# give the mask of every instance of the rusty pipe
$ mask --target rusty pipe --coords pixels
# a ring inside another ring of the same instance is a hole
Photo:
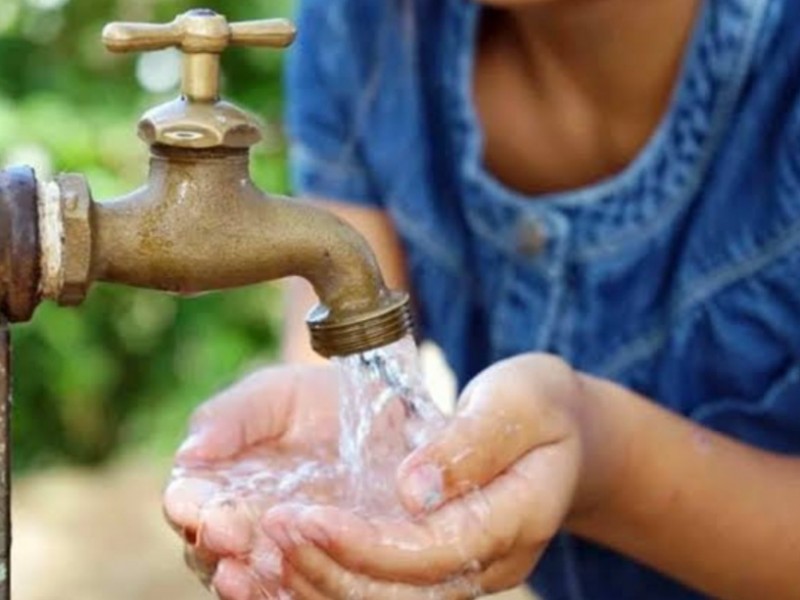
[[[38,230],[37,184],[33,171],[25,166],[0,171],[0,600],[10,599],[11,523],[10,501],[11,495],[11,459],[10,430],[11,408],[11,356],[9,322],[27,320],[34,311],[40,296],[39,287],[40,256]]]
[[[5,316],[0,312],[0,600],[6,600],[10,599],[11,519],[10,500],[11,496],[10,437],[11,396],[10,337]]]
[[[39,215],[37,202],[38,194],[37,183],[33,170],[27,167],[13,167],[0,172],[0,310],[11,322],[26,321],[31,317],[39,301],[40,259],[40,249],[38,219]]]

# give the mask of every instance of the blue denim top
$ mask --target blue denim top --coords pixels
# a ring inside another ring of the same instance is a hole
[[[669,109],[648,144],[624,171],[597,184],[570,191],[529,198],[503,186],[481,164],[482,135],[470,95],[479,6],[465,0],[305,0],[299,16],[300,36],[289,66],[289,120],[296,192],[386,209],[404,243],[424,336],[442,346],[462,385],[493,361],[532,350],[558,353],[579,369],[617,381],[700,423],[761,448],[800,455],[800,29],[800,3],[795,0],[707,0],[697,22]],[[562,533],[551,545],[531,581],[547,600],[650,600],[703,597],[618,554]]]

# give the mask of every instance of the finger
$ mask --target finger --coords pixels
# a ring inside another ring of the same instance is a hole
[[[556,445],[532,451],[483,490],[471,493],[446,505],[426,518],[416,522],[408,521],[366,520],[346,511],[330,507],[316,507],[294,514],[268,513],[266,517],[294,525],[305,539],[313,541],[337,562],[349,570],[380,579],[420,584],[436,582],[463,572],[467,568],[484,567],[507,555],[516,544],[523,542],[530,548],[546,543],[558,529],[570,505],[576,482],[576,450]]]
[[[538,562],[546,546],[543,545],[533,549],[521,548],[517,552],[513,552],[506,558],[495,563],[479,574],[469,576],[476,590],[480,590],[481,594],[492,594],[502,592],[518,586],[525,582]]]
[[[198,542],[213,552],[221,555],[242,556],[248,553],[252,549],[253,535],[253,527],[258,521],[258,517],[247,500],[228,497],[212,501],[203,506],[200,512],[200,534]]]
[[[548,387],[545,379],[567,377],[566,373],[556,373],[560,361],[546,357],[536,357],[525,361],[517,360],[499,363],[478,376],[466,389],[460,402],[461,409],[436,441],[413,452],[398,469],[398,485],[402,502],[412,514],[431,511],[453,498],[487,484],[533,448],[557,442],[569,432],[566,421],[552,404],[552,400],[536,398],[531,385],[531,370],[544,371],[536,389],[542,390]]]
[[[255,597],[257,590],[253,578],[245,565],[233,559],[223,559],[219,564],[211,583],[212,587],[220,598],[222,600],[250,600]]]
[[[298,600],[332,600],[332,597],[324,595],[320,592],[300,573],[291,566],[286,567],[283,582],[284,588],[293,599]],[[345,598],[363,598],[354,594],[353,596],[345,596]]]
[[[292,505],[288,504],[273,508],[264,520],[264,530],[279,548],[284,558],[283,571],[283,585],[297,598],[312,600],[327,600],[338,597],[332,590],[339,589],[346,591],[342,598],[367,598],[357,582],[353,578],[330,559],[324,564],[320,561],[314,561],[315,552],[322,553],[301,536],[295,525],[297,518],[306,508],[301,505]],[[301,550],[310,553],[307,563],[300,562],[294,564],[289,555]],[[342,579],[337,582],[337,577]]]
[[[205,587],[209,587],[216,571],[217,567],[217,557],[200,548],[188,545],[184,546],[184,560],[187,566],[198,578]]]
[[[344,569],[329,557],[326,553],[312,545],[308,544],[293,549],[289,557],[291,575],[287,580],[287,588],[315,598],[338,599],[358,598],[366,600],[439,600],[477,598],[482,592],[471,578],[466,576],[437,584],[433,586],[418,586],[395,582],[376,580]]]
[[[330,381],[333,375],[328,367],[283,366],[262,370],[246,378],[202,405],[193,415],[190,425],[190,435],[178,451],[177,461],[218,460],[229,458],[257,442],[277,438],[284,433],[292,417],[296,390],[301,384],[309,386],[308,379],[318,379],[321,385]]]
[[[422,586],[432,585],[472,567],[475,562],[468,553],[454,526],[449,525],[441,531],[437,531],[423,523],[416,523],[408,521],[368,521],[356,515],[334,508],[314,509],[294,522],[281,525],[272,524],[270,530],[293,527],[299,532],[301,540],[283,537],[277,540],[285,554],[290,554],[292,548],[300,546],[306,538],[330,555],[343,568],[375,579],[395,581]]]
[[[220,493],[222,487],[217,483],[209,480],[189,477],[176,479],[170,483],[164,493],[163,508],[166,519],[187,541],[194,544],[194,536],[200,526],[200,516],[202,507]]]
[[[303,595],[318,596],[322,598],[354,597],[365,598],[365,586],[357,577],[337,564],[312,544],[303,542],[296,546],[294,542],[287,542],[294,536],[284,533],[281,537],[281,541],[288,563],[286,568],[287,576],[285,582],[288,589],[299,592]]]
[[[262,595],[268,598],[277,597],[280,588],[283,575],[283,556],[279,547],[269,538],[260,535],[255,542],[249,558],[250,568],[258,583]]]

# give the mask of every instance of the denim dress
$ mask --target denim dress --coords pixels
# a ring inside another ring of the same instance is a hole
[[[704,426],[773,452],[800,455],[800,3],[796,0],[707,0],[698,16],[668,110],[646,146],[625,170],[593,186],[530,198],[505,187],[481,164],[482,134],[470,93],[480,7],[466,0],[305,0],[298,13],[300,36],[290,60],[288,115],[295,193],[383,209],[389,214],[405,248],[423,336],[442,347],[462,386],[492,362],[531,350],[557,353],[578,369],[615,381]],[[530,581],[546,600],[673,600],[703,597],[629,558],[563,533],[553,541]]]

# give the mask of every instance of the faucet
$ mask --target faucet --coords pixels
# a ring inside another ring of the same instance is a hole
[[[104,281],[186,294],[229,288],[297,275],[309,280],[320,300],[307,319],[313,348],[325,357],[347,355],[375,348],[400,339],[412,329],[408,295],[387,289],[373,253],[362,236],[335,216],[306,202],[265,194],[254,185],[249,174],[249,148],[261,139],[260,126],[250,115],[219,97],[220,54],[231,45],[283,48],[293,43],[295,26],[282,18],[228,24],[224,16],[207,9],[195,9],[166,24],[110,23],[103,31],[103,42],[112,53],[177,48],[183,53],[181,97],[146,111],[138,125],[138,134],[150,147],[149,178],[144,186],[123,197],[95,203],[86,180],[81,174],[63,174],[50,181],[37,181],[32,170],[18,167],[0,174],[0,310],[12,321],[27,320],[43,298],[65,305],[80,304],[93,282]]]
[[[292,276],[305,277],[314,287],[320,301],[307,318],[313,348],[323,356],[345,356],[386,345],[412,332],[408,294],[387,289],[373,253],[362,236],[333,215],[306,202],[264,194],[252,182],[249,173],[249,148],[262,138],[258,123],[244,111],[219,98],[219,63],[221,53],[231,45],[285,48],[292,43],[296,32],[290,22],[278,19],[231,23],[212,10],[191,10],[167,24],[111,23],[103,31],[104,44],[115,53],[177,47],[183,54],[181,97],[147,111],[139,121],[138,134],[150,146],[150,166],[147,184],[124,197],[95,203],[84,175],[62,174],[49,181],[38,180],[32,168],[21,166],[0,171],[0,600],[10,598],[10,474],[9,449],[10,381],[8,323],[28,321],[43,299],[67,306],[80,304],[95,281],[113,282],[178,293],[218,290]]]

